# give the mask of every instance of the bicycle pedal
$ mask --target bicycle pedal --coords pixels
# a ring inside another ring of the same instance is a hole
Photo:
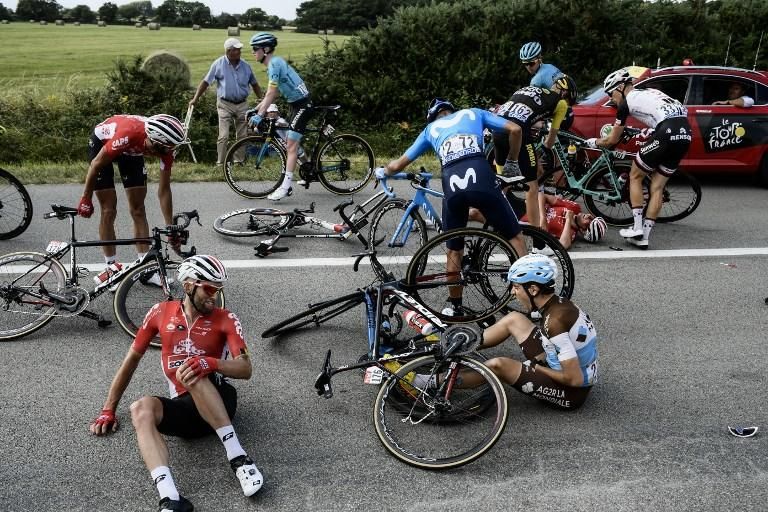
[[[112,321],[103,319],[99,319],[97,322],[97,326],[100,328],[105,328],[111,325],[112,323]]]

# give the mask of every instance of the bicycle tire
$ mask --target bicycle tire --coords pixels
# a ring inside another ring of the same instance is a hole
[[[614,170],[613,175],[607,165],[601,165],[584,184],[587,191],[584,195],[584,202],[587,209],[593,215],[602,217],[609,224],[615,226],[626,226],[633,221],[631,207],[629,203],[629,173],[632,162],[623,161],[614,163]],[[588,192],[594,192],[606,195],[615,195],[617,185],[614,177],[621,177],[624,182],[621,189],[619,199],[607,199],[603,200]]]
[[[19,303],[24,297],[23,289],[30,289],[38,290],[41,283],[48,292],[56,292],[64,289],[66,285],[66,271],[58,260],[48,258],[45,254],[33,252],[18,252],[0,256],[0,324],[0,341],[10,341],[30,334],[40,329],[53,319],[57,311],[56,306],[52,305],[38,309],[32,304],[26,305]],[[15,267],[29,265],[34,267],[41,264],[48,269],[41,273],[34,273],[28,272],[19,277],[21,269]],[[28,300],[39,300],[33,296]],[[16,280],[11,289],[11,283]]]
[[[486,319],[501,309],[512,297],[511,288],[505,279],[510,266],[518,257],[511,245],[497,233],[477,228],[460,228],[447,231],[431,239],[417,251],[410,262],[406,273],[405,284],[410,294],[442,321],[449,324],[476,322]],[[447,253],[445,245],[448,240],[455,240],[463,244],[464,250],[461,263],[461,270],[458,274],[446,272]],[[449,315],[442,312],[443,306],[449,295],[448,287],[462,285],[463,314]],[[496,290],[493,294],[489,293],[489,289]]]
[[[234,192],[246,198],[264,198],[279,187],[284,181],[287,156],[284,148],[273,139],[269,140],[267,149],[262,152],[262,146],[268,139],[263,135],[251,135],[236,141],[227,151],[224,164],[224,176],[227,183]]]
[[[662,198],[662,207],[655,221],[664,223],[673,222],[680,220],[690,215],[697,209],[700,204],[702,196],[702,191],[700,183],[692,176],[684,172],[678,171],[670,177],[665,186]]]
[[[146,283],[146,279],[159,270],[159,262],[151,261],[130,270],[121,281],[114,295],[113,306],[116,319],[125,332],[131,337],[135,336],[147,313],[157,303],[172,300],[182,300],[185,296],[181,283],[176,280],[176,272],[180,262],[165,261],[165,265],[169,289],[168,295],[161,287]],[[224,290],[217,292],[216,307],[223,308],[225,304]],[[160,347],[160,338],[157,334],[150,343],[151,346]]]
[[[413,210],[407,218],[405,212],[412,202],[401,199],[391,199],[380,206],[372,220],[368,239],[369,249],[377,252],[377,258],[387,272],[390,272],[396,280],[405,277],[405,272],[398,269],[407,264],[417,249],[425,244],[428,240],[426,223],[417,210]],[[384,281],[389,280],[375,264],[374,270],[378,278]]]
[[[404,463],[424,469],[437,470],[455,468],[474,461],[486,453],[499,439],[505,428],[508,416],[508,407],[506,394],[500,380],[484,365],[471,358],[460,356],[438,361],[430,355],[407,362],[380,387],[373,409],[374,423],[377,435],[388,452]],[[434,389],[409,380],[409,374],[415,376],[427,376],[423,380],[428,383],[433,375],[443,375],[450,370],[450,365],[457,365],[452,370],[478,373],[483,383],[478,387],[462,388],[444,383]],[[404,407],[403,397],[409,395],[412,407]]]
[[[0,240],[5,240],[13,238],[20,235],[28,228],[31,222],[33,214],[33,207],[30,195],[22,183],[8,171],[0,168]]]
[[[281,210],[270,208],[246,208],[232,211],[221,215],[214,221],[213,228],[219,234],[232,237],[246,237],[270,234],[283,229],[287,226],[290,220],[289,214]]]
[[[313,325],[317,326],[351,309],[356,306],[365,302],[364,292],[358,291],[352,293],[316,304],[310,305],[309,309],[280,322],[266,329],[262,334],[262,338],[268,338],[280,336],[309,325]]]
[[[352,194],[364,188],[373,176],[375,162],[373,150],[363,138],[352,134],[339,134],[325,142],[318,153],[317,164],[317,174],[319,182],[328,190],[336,194],[343,195]]]

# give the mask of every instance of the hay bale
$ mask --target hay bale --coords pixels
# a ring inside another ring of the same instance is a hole
[[[228,27],[228,36],[232,37],[235,36],[239,36],[240,34],[240,27]]]
[[[105,21],[98,21],[98,27],[106,27],[107,25]]]
[[[159,30],[160,30],[161,26],[160,23],[155,22],[151,22],[147,24],[149,30],[154,30],[152,31]]]
[[[58,26],[64,26],[65,24],[64,20],[55,20],[55,24]]]
[[[135,24],[135,28],[141,28],[143,27],[143,23],[141,22],[136,22]]]
[[[161,78],[171,83],[182,83],[185,87],[189,87],[191,74],[189,64],[179,55],[164,50],[160,50],[152,53],[145,59],[142,65],[142,69],[153,76]]]
[[[193,31],[197,31],[201,30],[201,26],[197,24],[194,24],[192,27]]]
[[[81,23],[78,21],[77,21],[72,24],[75,26],[80,26]]]
[[[332,29],[328,29],[327,31],[326,29],[326,34],[328,35],[332,35],[334,34],[334,30]]]
[[[47,25],[47,21],[43,20],[42,19],[39,23],[39,24],[44,26]]]
[[[30,19],[29,22],[32,23],[36,23],[36,20],[32,19]]]
[[[3,19],[4,20],[0,20],[0,24],[9,24],[9,20]]]

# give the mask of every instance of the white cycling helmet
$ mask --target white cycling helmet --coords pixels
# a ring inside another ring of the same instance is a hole
[[[170,146],[177,146],[190,142],[186,137],[184,126],[176,117],[164,114],[158,114],[147,118],[145,122],[145,130],[148,137],[151,141]]]
[[[619,85],[632,82],[632,78],[628,71],[624,67],[611,73],[605,78],[603,88],[606,93],[610,95]]]
[[[604,238],[607,231],[607,223],[603,218],[598,216],[593,219],[590,223],[587,229],[584,231],[583,236],[586,241],[592,243],[598,242]]]
[[[530,283],[535,283],[547,287],[553,287],[558,273],[556,264],[553,259],[548,256],[541,254],[528,254],[517,259],[511,266],[508,272],[507,279],[509,282],[523,285]]]
[[[213,256],[207,255],[196,255],[186,259],[179,265],[178,272],[178,281],[183,282],[189,279],[207,281],[217,283],[224,283],[227,279],[227,274],[223,265],[219,259]]]

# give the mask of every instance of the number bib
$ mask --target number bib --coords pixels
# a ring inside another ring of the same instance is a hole
[[[446,165],[449,163],[468,156],[482,153],[482,151],[477,135],[471,134],[458,134],[450,137],[443,141],[438,152],[442,164]]]

